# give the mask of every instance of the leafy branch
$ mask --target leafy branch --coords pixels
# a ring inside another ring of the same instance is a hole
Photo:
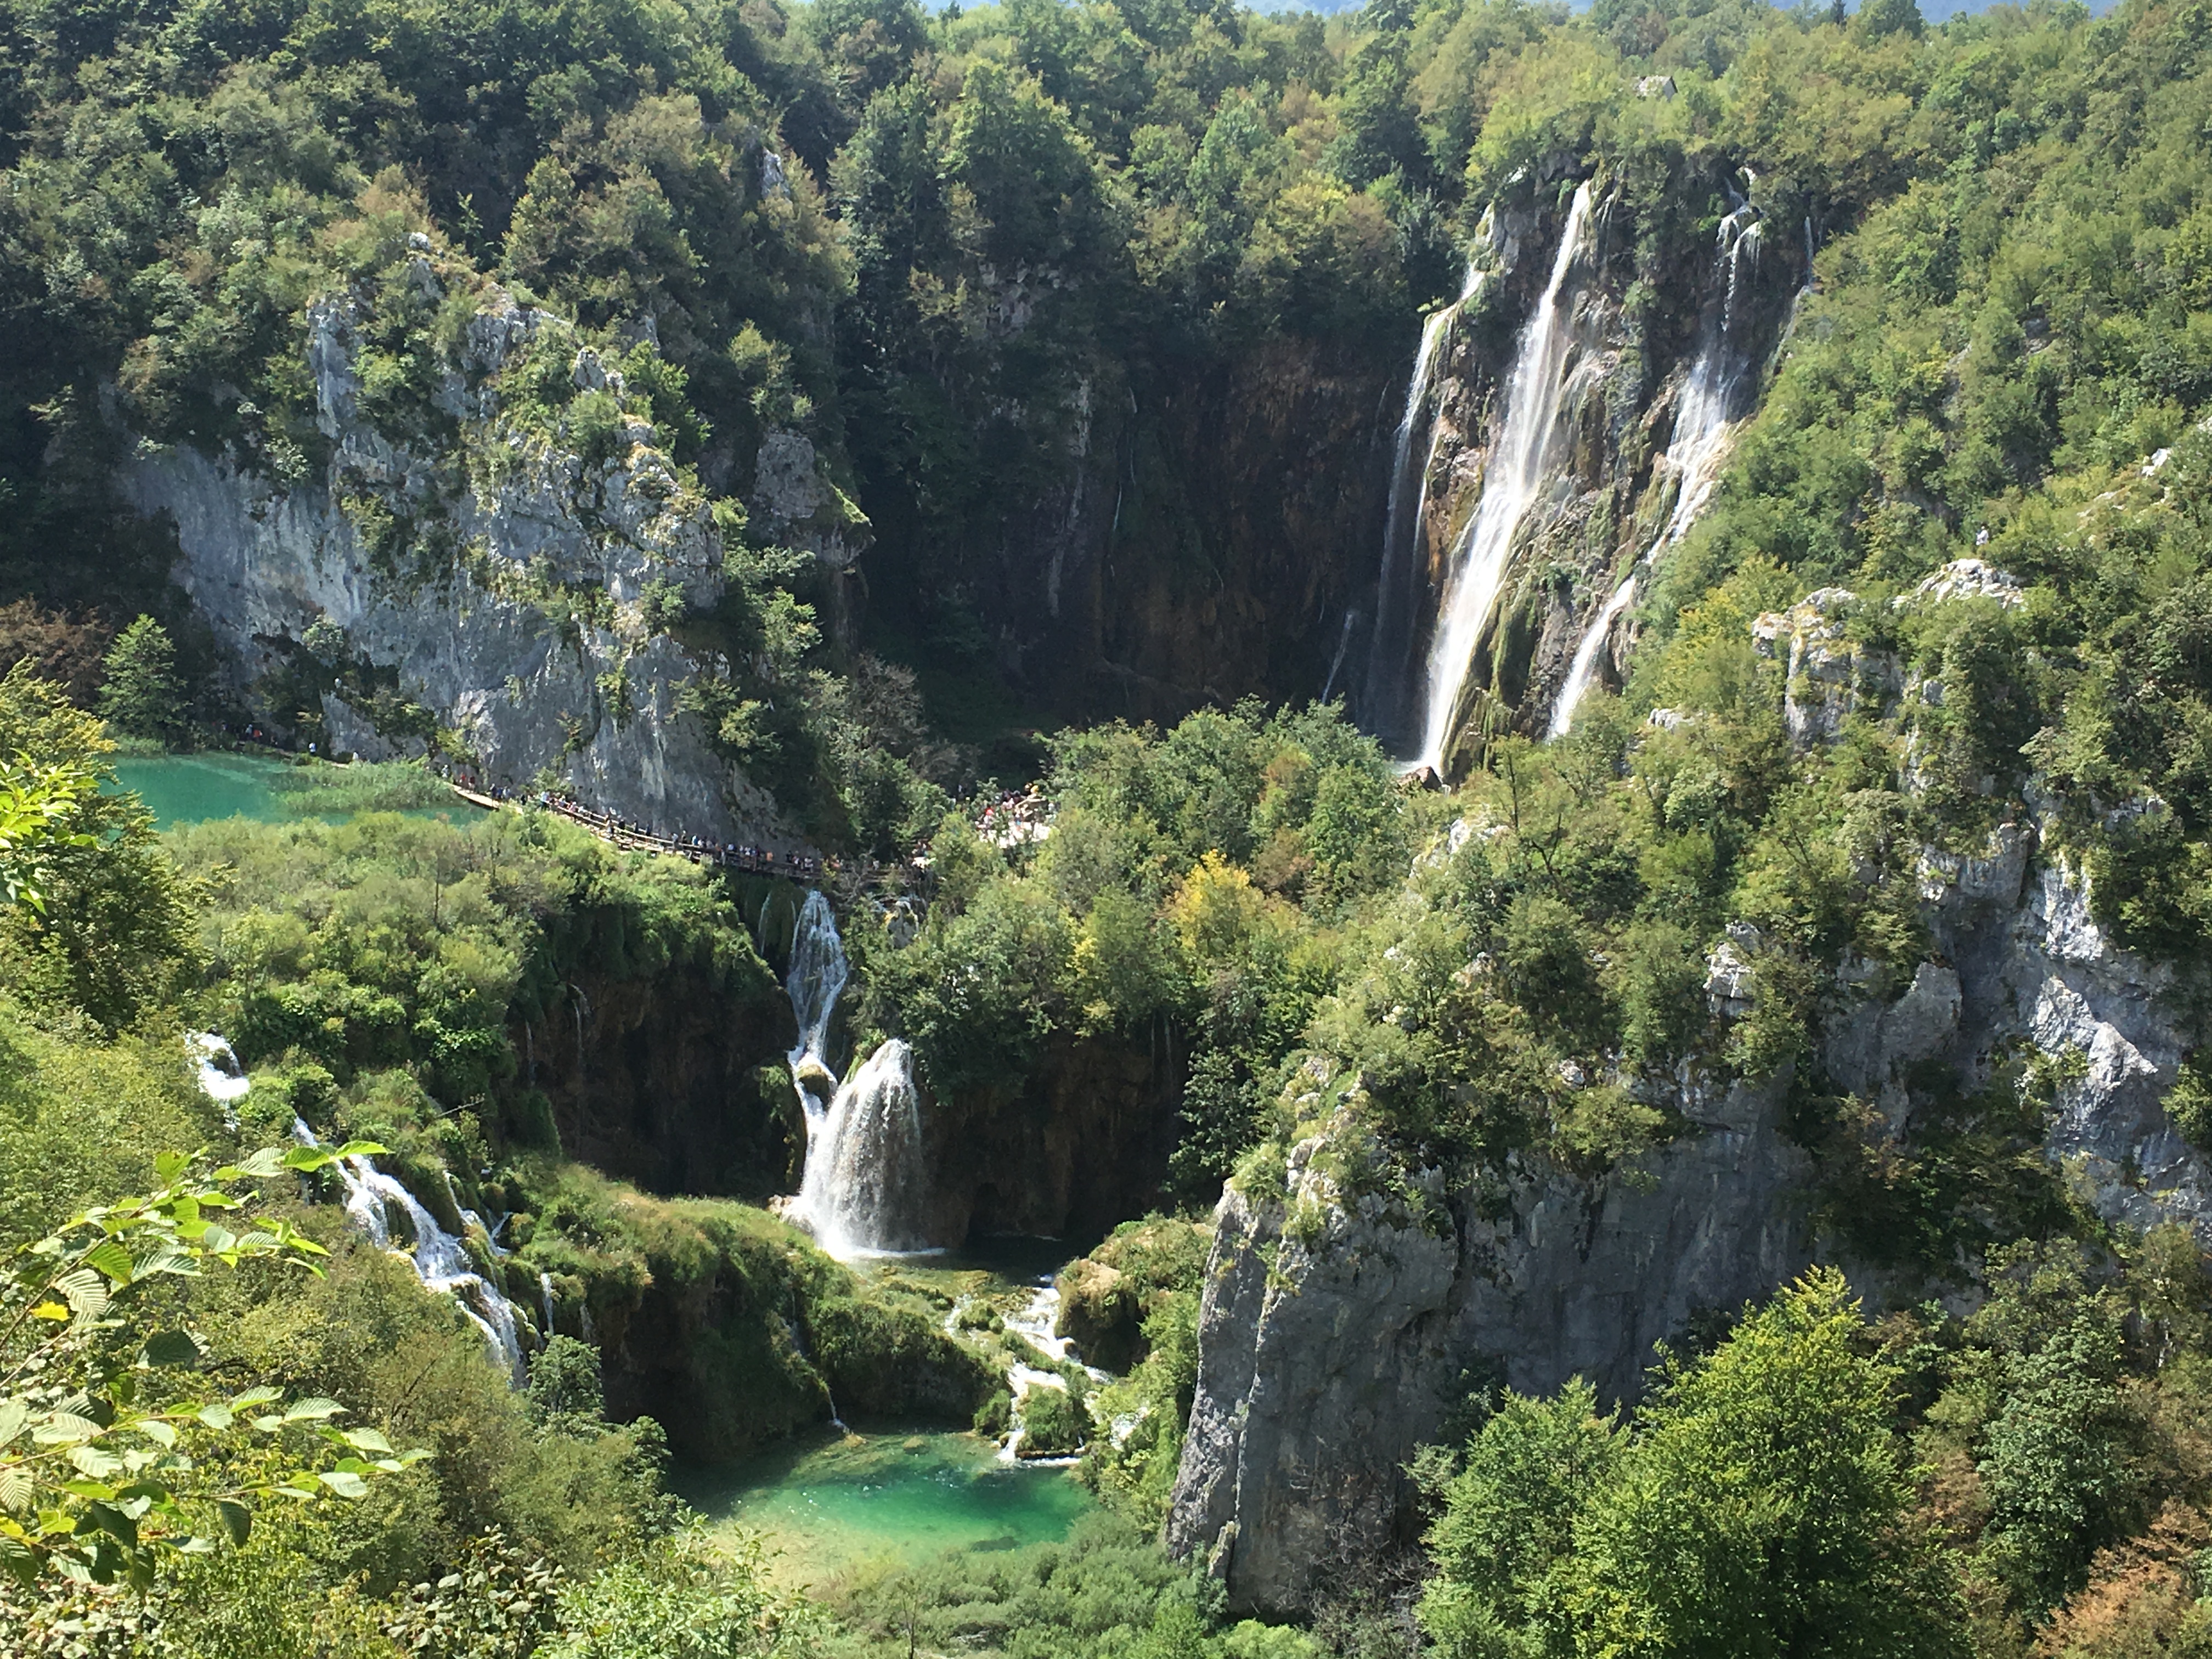
[[[243,1545],[257,1504],[366,1495],[371,1477],[398,1472],[429,1455],[420,1449],[398,1454],[378,1431],[336,1426],[345,1408],[325,1398],[287,1401],[281,1389],[262,1385],[222,1395],[197,1394],[180,1380],[199,1365],[202,1349],[188,1329],[161,1326],[145,1309],[149,1285],[198,1276],[206,1262],[278,1261],[317,1274],[325,1249],[282,1218],[251,1212],[254,1196],[227,1188],[385,1150],[368,1141],[337,1147],[267,1148],[242,1163],[197,1175],[192,1159],[170,1152],[155,1162],[160,1190],[87,1210],[0,1267],[0,1569],[28,1584],[50,1573],[80,1582],[150,1588],[165,1555],[211,1552],[218,1535]]]
[[[91,846],[93,836],[68,831],[64,826],[84,799],[96,792],[96,781],[89,769],[71,763],[40,763],[20,753],[12,760],[0,758],[0,885],[7,908],[20,902],[43,912],[46,900],[38,885],[47,855],[60,848]]]

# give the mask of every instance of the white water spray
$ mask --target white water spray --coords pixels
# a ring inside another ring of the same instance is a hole
[[[842,1087],[827,1060],[827,1030],[850,972],[832,908],[819,890],[810,892],[796,921],[787,988],[799,1029],[799,1044],[787,1055],[807,1129],[807,1152],[799,1194],[790,1212],[831,1255],[843,1258],[919,1251],[929,1247],[923,1232],[927,1180],[911,1049],[902,1040],[886,1041]]]
[[[1369,649],[1367,681],[1362,698],[1363,717],[1370,727],[1387,733],[1395,728],[1404,712],[1403,672],[1419,600],[1420,571],[1416,552],[1425,509],[1428,477],[1434,459],[1436,434],[1427,403],[1443,344],[1467,305],[1480,289],[1485,276],[1469,263],[1458,299],[1425,319],[1401,417],[1396,429],[1375,626]],[[1425,422],[1431,434],[1418,471],[1413,465],[1417,439]]]
[[[349,1219],[379,1249],[406,1255],[425,1288],[450,1297],[485,1337],[494,1356],[516,1387],[527,1379],[515,1310],[498,1289],[477,1273],[461,1241],[445,1231],[414,1195],[395,1178],[376,1169],[368,1156],[343,1158],[335,1166],[344,1193],[343,1207]],[[394,1209],[404,1215],[412,1234],[411,1245],[395,1245],[392,1218]],[[295,1118],[294,1134],[306,1146],[319,1144],[304,1121]]]
[[[252,1085],[228,1040],[213,1032],[186,1032],[185,1039],[185,1052],[194,1065],[198,1085],[206,1097],[221,1106],[226,1127],[234,1131],[238,1127],[237,1103],[249,1094]]]
[[[1709,319],[1699,350],[1677,404],[1673,434],[1660,465],[1679,482],[1669,520],[1585,629],[1552,711],[1547,736],[1556,738],[1569,732],[1576,708],[1595,680],[1600,657],[1620,615],[1632,602],[1642,572],[1690,528],[1709,501],[1733,430],[1733,416],[1745,363],[1735,335],[1741,313],[1740,289],[1757,267],[1759,226],[1748,205],[1727,215],[1720,227],[1717,262],[1725,283],[1719,314]]]
[[[804,1105],[808,1093],[801,1071],[810,1064],[817,1071],[828,1073],[825,1054],[828,1027],[850,972],[832,908],[820,890],[810,890],[795,922],[786,988],[798,1024],[799,1043],[787,1055]]]
[[[1354,629],[1360,613],[1355,609],[1346,611],[1340,636],[1322,692],[1320,701],[1325,703],[1329,701]]]
[[[1585,243],[1592,204],[1587,183],[1577,187],[1545,291],[1524,329],[1506,390],[1503,426],[1487,463],[1480,503],[1453,562],[1429,655],[1424,728],[1416,763],[1442,771],[1444,750],[1474,653],[1495,605],[1517,531],[1553,465],[1559,442],[1559,415],[1573,343],[1571,306],[1562,297],[1566,281]]]
[[[808,1152],[797,1210],[823,1248],[839,1259],[927,1251],[932,1243],[927,1234],[927,1172],[911,1048],[902,1039],[884,1042],[823,1109],[817,1107],[810,1116]]]

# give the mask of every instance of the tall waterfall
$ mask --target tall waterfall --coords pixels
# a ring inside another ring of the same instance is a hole
[[[819,891],[811,891],[797,920],[786,985],[799,1028],[799,1044],[787,1055],[808,1133],[806,1157],[798,1200],[790,1212],[831,1255],[844,1257],[922,1250],[927,1176],[910,1047],[902,1040],[884,1042],[849,1081],[840,1086],[826,1056],[828,1028],[850,972],[831,907]]]
[[[837,1092],[827,1109],[810,1114],[808,1152],[798,1210],[824,1249],[839,1258],[927,1250],[927,1172],[911,1048],[902,1039],[887,1040]]]
[[[1590,190],[1585,182],[1576,192],[1546,289],[1524,330],[1505,391],[1504,424],[1488,457],[1479,507],[1455,554],[1426,665],[1425,722],[1416,763],[1442,770],[1445,747],[1474,653],[1497,601],[1516,533],[1543,483],[1553,471],[1559,445],[1559,416],[1573,344],[1572,308],[1562,294],[1588,234],[1591,209]]]
[[[1716,263],[1723,298],[1703,327],[1700,346],[1678,401],[1673,433],[1660,466],[1678,481],[1674,502],[1668,521],[1585,629],[1551,713],[1547,736],[1556,738],[1569,731],[1577,705],[1595,679],[1598,662],[1619,617],[1632,600],[1641,573],[1691,527],[1709,501],[1726,452],[1747,362],[1741,339],[1744,289],[1756,272],[1760,231],[1753,210],[1744,204],[1728,215],[1719,226]]]
[[[1434,425],[1428,409],[1429,395],[1443,344],[1458,317],[1482,284],[1483,276],[1470,261],[1458,299],[1425,319],[1401,421],[1396,430],[1375,624],[1370,644],[1367,678],[1360,702],[1365,724],[1387,739],[1395,733],[1406,714],[1404,672],[1420,600],[1421,562],[1417,555],[1435,446]],[[1431,434],[1416,468],[1416,443],[1425,423]]]
[[[450,1297],[486,1339],[495,1358],[518,1387],[526,1377],[516,1310],[499,1290],[477,1273],[462,1242],[447,1231],[402,1183],[377,1169],[368,1156],[343,1158],[335,1167],[344,1193],[343,1207],[349,1219],[380,1250],[395,1248],[391,1214],[395,1208],[405,1216],[414,1237],[405,1252],[425,1288]],[[304,1145],[318,1144],[305,1121],[295,1119],[294,1133]]]

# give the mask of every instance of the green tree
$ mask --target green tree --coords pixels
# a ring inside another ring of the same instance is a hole
[[[96,781],[82,764],[72,762],[43,764],[21,755],[14,762],[0,759],[0,892],[4,892],[4,908],[21,903],[42,912],[46,903],[39,888],[52,854],[62,848],[90,845],[90,837],[68,825],[82,800],[96,790]]]
[[[2114,1323],[2087,1307],[2036,1350],[2008,1360],[2005,1401],[1988,1427],[1979,1471],[1991,1508],[1984,1548],[2024,1609],[2035,1613],[2053,1606],[2083,1583],[2095,1549],[2130,1533],[2143,1520],[2144,1475],[2132,1453],[2141,1431],[2120,1388],[2121,1346]]]
[[[99,696],[99,714],[115,730],[131,737],[173,742],[185,734],[185,689],[175,665],[174,647],[166,630],[149,615],[141,615],[118,635],[104,659],[105,679]]]
[[[1594,1389],[1577,1376],[1549,1401],[1507,1393],[1502,1405],[1467,1445],[1465,1468],[1445,1488],[1444,1510],[1426,1538],[1437,1570],[1418,1607],[1419,1621],[1448,1659],[1474,1659],[1519,1651],[1533,1654],[1568,1651],[1568,1633],[1552,1595],[1553,1575],[1571,1550],[1575,1520],[1594,1492],[1613,1473],[1626,1442],[1612,1413],[1599,1413]]]
[[[1893,1366],[1863,1354],[1861,1312],[1839,1272],[1818,1268],[1745,1318],[1707,1359],[1668,1366],[1618,1471],[1578,1516],[1564,1592],[1578,1626],[1578,1650],[1610,1655],[1715,1659],[1860,1655],[1911,1659],[1964,1653],[1963,1607],[1948,1562],[1909,1518],[1914,1492],[1893,1427],[1898,1383]]]
[[[136,794],[100,793],[98,785],[112,778],[105,759],[115,748],[97,720],[69,704],[61,686],[37,678],[24,661],[0,679],[0,752],[38,756],[42,764],[81,775],[91,787],[71,787],[66,810],[51,795],[43,808],[36,907],[19,903],[0,914],[0,978],[34,1005],[76,1010],[112,1029],[130,1024],[143,1010],[176,991],[201,957],[190,891],[162,851],[149,814]]]

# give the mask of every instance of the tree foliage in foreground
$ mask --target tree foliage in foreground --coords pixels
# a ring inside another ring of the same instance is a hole
[[[1591,1391],[1577,1382],[1549,1402],[1512,1395],[1468,1445],[1466,1467],[1444,1490],[1445,1510],[1429,1538],[1438,1567],[1421,1604],[1422,1623],[1453,1659],[1512,1656],[1723,1659],[1860,1655],[1917,1659],[1964,1654],[1966,1622],[1953,1565],[1914,1520],[1914,1484],[1895,1425],[1897,1367],[1864,1352],[1864,1323],[1840,1273],[1824,1268],[1808,1275],[1746,1317],[1710,1357],[1670,1364],[1627,1429],[1596,1414]]]
[[[209,1390],[198,1370],[204,1349],[161,1293],[172,1280],[196,1276],[206,1266],[265,1259],[314,1273],[325,1249],[236,1187],[383,1150],[363,1141],[337,1149],[288,1146],[202,1176],[179,1153],[158,1160],[159,1190],[92,1206],[0,1267],[0,1568],[27,1584],[45,1575],[149,1589],[170,1557],[209,1553],[222,1538],[245,1547],[258,1504],[367,1496],[368,1479],[400,1471],[428,1452],[396,1453],[380,1431],[335,1426],[345,1408],[327,1398],[289,1401],[276,1387]]]

